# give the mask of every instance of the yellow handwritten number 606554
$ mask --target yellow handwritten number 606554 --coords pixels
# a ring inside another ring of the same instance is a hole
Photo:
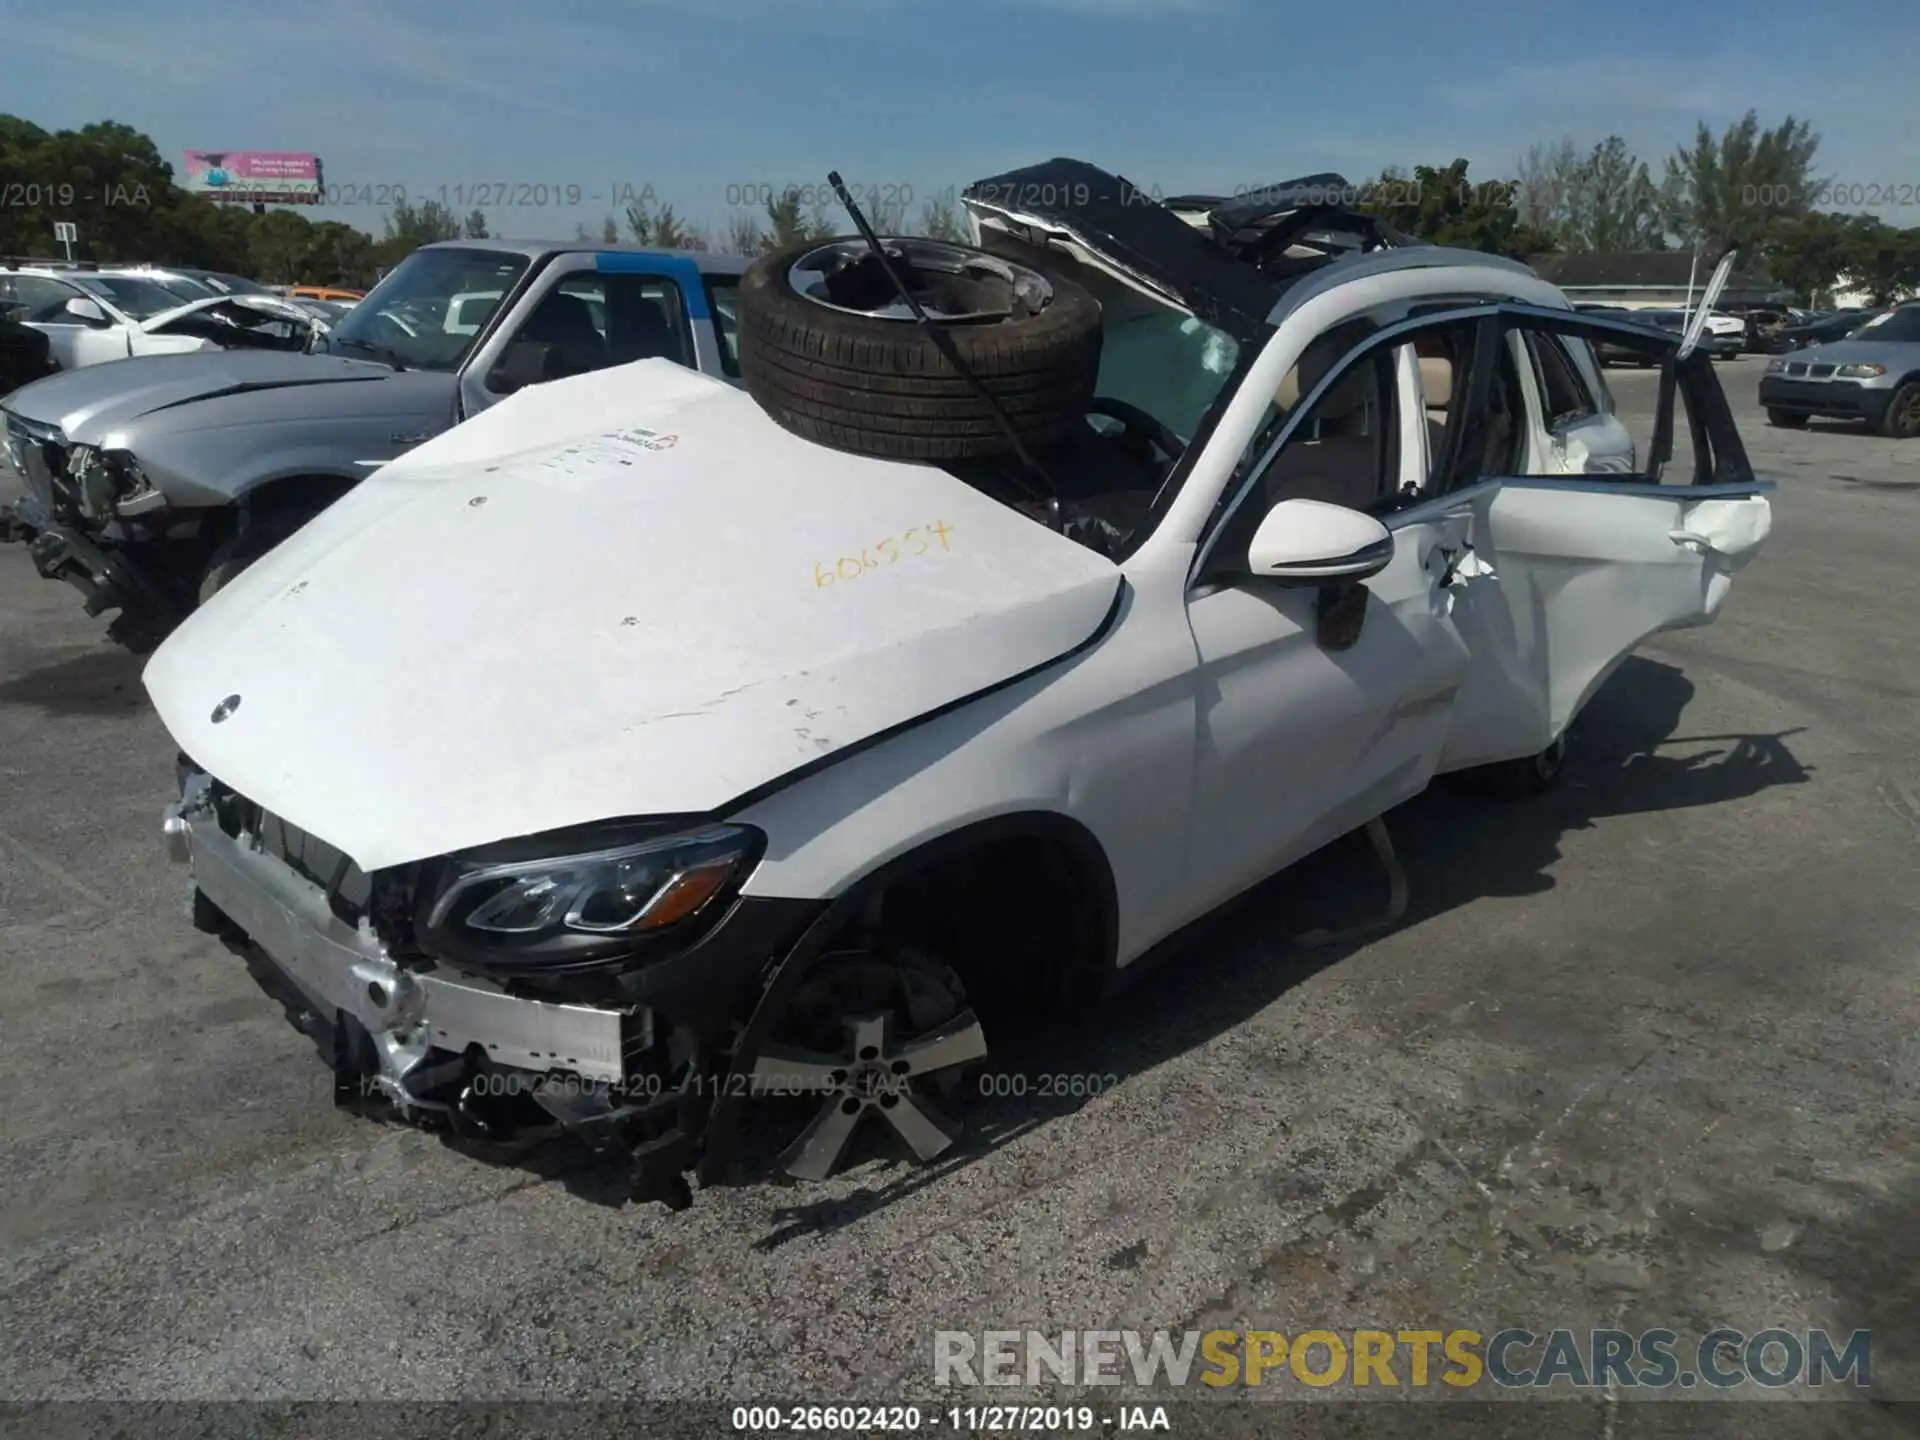
[[[826,588],[837,580],[848,581],[858,578],[870,571],[890,567],[905,558],[916,558],[932,552],[936,546],[927,537],[935,537],[940,552],[950,551],[949,536],[953,527],[943,520],[928,526],[910,528],[900,535],[887,537],[864,549],[856,556],[840,556],[830,568],[825,562],[816,561],[813,574],[815,588]]]

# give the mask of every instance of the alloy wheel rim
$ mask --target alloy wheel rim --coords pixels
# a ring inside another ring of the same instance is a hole
[[[985,1058],[988,1052],[984,1031],[970,1007],[928,1033],[902,1041],[895,1037],[893,1018],[887,1014],[844,1016],[847,1040],[840,1053],[820,1053],[783,1045],[766,1045],[752,1068],[756,1089],[769,1094],[819,1094],[822,1107],[780,1157],[780,1166],[795,1179],[821,1180],[832,1173],[861,1124],[876,1115],[925,1163],[951,1148],[960,1130],[927,1095],[925,1081]]]

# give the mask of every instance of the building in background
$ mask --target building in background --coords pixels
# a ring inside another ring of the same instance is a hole
[[[1538,255],[1528,261],[1539,274],[1563,290],[1575,304],[1608,304],[1630,309],[1668,309],[1684,307],[1688,302],[1690,276],[1695,296],[1703,290],[1713,270],[1715,258],[1704,254],[1697,259],[1691,251],[1636,252]],[[1744,268],[1731,278],[1717,305],[1721,311],[1738,311],[1753,307],[1780,306],[1793,302],[1792,293],[1772,280],[1762,265]]]

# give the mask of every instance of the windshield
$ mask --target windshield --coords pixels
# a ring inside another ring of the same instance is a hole
[[[419,250],[408,256],[339,322],[326,341],[331,352],[388,360],[405,368],[453,372],[462,364],[482,326],[528,268],[526,256],[454,247]]]
[[[175,276],[164,278],[155,277],[152,281],[184,301],[191,301],[215,297],[222,292],[202,282],[189,277]]]
[[[1920,341],[1920,307],[1907,307],[1889,310],[1867,321],[1849,337],[1863,340],[1895,342]]]
[[[205,272],[195,278],[197,282],[225,293],[249,295],[268,295],[272,293],[266,286],[240,276],[213,272]]]
[[[211,292],[181,294],[154,281],[138,277],[89,274],[69,277],[79,286],[108,301],[135,320],[144,320],[194,299],[206,298]]]
[[[1156,310],[1118,321],[1105,327],[1096,391],[1099,397],[1121,401],[1146,412],[1185,442],[1191,441],[1202,420],[1237,365],[1241,347],[1230,335],[1186,313]]]

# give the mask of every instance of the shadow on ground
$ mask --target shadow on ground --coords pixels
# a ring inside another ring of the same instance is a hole
[[[1694,687],[1677,668],[1640,656],[1626,662],[1582,715],[1560,789],[1525,802],[1492,802],[1464,784],[1443,781],[1388,818],[1413,893],[1403,929],[1488,896],[1523,896],[1550,890],[1563,836],[1605,817],[1721,804],[1809,778],[1786,743],[1793,733],[1698,736],[1676,732]],[[1386,904],[1386,884],[1362,835],[1337,842],[1252,891],[1200,929],[1163,965],[1092,1018],[1040,1022],[1023,1032],[995,1034],[994,1072],[1126,1077],[1152,1068],[1237,1026],[1305,980],[1347,958],[1366,940],[1308,950],[1283,938],[1363,920]],[[853,1193],[800,1203],[776,1212],[776,1228],[757,1243],[762,1250],[853,1223],[1086,1103],[1086,1097],[1026,1095],[974,1100],[962,1141],[934,1165],[882,1168],[879,1181]],[[611,1207],[626,1203],[626,1177],[618,1162],[565,1142],[493,1151],[460,1145],[475,1158],[559,1181],[578,1197]],[[776,1147],[748,1139],[727,1184],[764,1180]],[[868,1125],[849,1148],[845,1163],[895,1154],[883,1127]],[[295,1016],[305,1004],[282,988],[269,968],[250,958],[255,979]]]
[[[29,671],[0,680],[0,704],[17,704],[57,715],[117,716],[146,708],[148,702],[140,680],[145,658],[122,649],[103,645],[78,650]]]
[[[1593,700],[1579,722],[1561,788],[1522,803],[1490,801],[1458,781],[1442,781],[1387,820],[1413,892],[1403,929],[1487,896],[1526,896],[1551,889],[1562,836],[1611,816],[1718,805],[1809,777],[1786,743],[1793,734],[1689,735],[1678,725],[1695,687],[1677,667],[1633,656]],[[995,1072],[1127,1076],[1153,1068],[1235,1027],[1305,980],[1345,959],[1368,939],[1308,951],[1281,938],[1364,920],[1386,904],[1387,886],[1362,835],[1334,843],[1250,893],[1220,915],[1153,974],[1109,1004],[1097,1022],[1082,1021],[996,1038]],[[765,1248],[851,1223],[1087,1102],[1083,1098],[1028,1095],[979,1101],[968,1113],[968,1135],[945,1159],[927,1168],[903,1166],[884,1182],[848,1196],[795,1205],[779,1213],[779,1227],[759,1243]]]

